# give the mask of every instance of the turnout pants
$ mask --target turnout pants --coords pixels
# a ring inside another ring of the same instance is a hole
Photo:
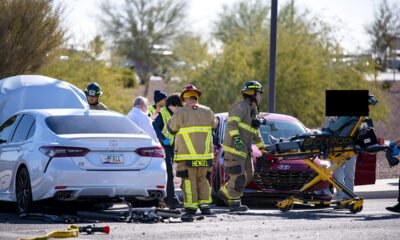
[[[177,176],[182,178],[182,183],[181,187],[184,194],[184,208],[194,209],[195,210],[203,206],[207,206],[212,203],[211,190],[208,179],[209,172],[211,171],[211,167],[191,167],[187,166],[186,161],[177,161]]]
[[[229,175],[229,179],[221,189],[221,190],[230,200],[234,200],[239,199],[243,194],[244,189],[247,185],[252,179],[254,174],[254,170],[251,157],[249,156],[245,159],[224,159],[224,171]]]

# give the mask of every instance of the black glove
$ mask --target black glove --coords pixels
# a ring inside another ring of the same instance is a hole
[[[251,126],[254,128],[259,129],[261,125],[265,125],[266,123],[265,119],[261,118],[260,120],[260,118],[256,118],[256,119],[251,120]]]

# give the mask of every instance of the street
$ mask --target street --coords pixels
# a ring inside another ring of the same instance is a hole
[[[248,212],[243,214],[231,214],[224,208],[213,209],[214,215],[188,223],[182,223],[177,220],[151,224],[116,222],[111,222],[96,223],[96,226],[110,225],[111,230],[109,235],[97,233],[93,235],[81,234],[78,239],[152,239],[156,240],[189,239],[283,239],[383,239],[397,239],[400,232],[400,214],[392,213],[384,208],[396,204],[396,199],[389,199],[366,199],[364,203],[364,210],[357,214],[351,214],[348,210],[318,209],[311,207],[297,206],[290,212],[282,213],[272,206],[260,209],[252,209]],[[69,224],[55,224],[38,220],[22,220],[10,210],[0,212],[0,239],[5,240],[39,236],[54,230],[66,229]],[[83,226],[91,223],[79,223]]]

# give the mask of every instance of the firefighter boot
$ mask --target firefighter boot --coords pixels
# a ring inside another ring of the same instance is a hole
[[[200,210],[202,215],[211,215],[210,205],[206,204],[202,204],[201,206],[200,204]]]
[[[184,210],[185,212],[181,217],[182,222],[192,222],[194,219],[194,217],[196,213],[197,209],[185,208]]]
[[[241,200],[239,199],[237,200],[230,200],[229,203],[229,207],[230,211],[244,212],[249,210],[247,206],[241,204]]]
[[[217,197],[224,202],[226,206],[229,206],[228,199],[228,198],[220,189],[217,193]]]

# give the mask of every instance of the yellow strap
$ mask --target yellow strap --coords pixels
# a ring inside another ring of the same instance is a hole
[[[239,122],[241,122],[241,119],[240,118],[235,116],[232,116],[228,118],[228,122],[234,121]]]
[[[239,135],[240,134],[238,130],[231,130],[230,132],[229,130],[229,135],[232,136]]]
[[[208,160],[213,159],[214,156],[213,153],[208,153],[206,154],[175,154],[174,160],[176,161],[189,160]]]
[[[223,150],[226,152],[240,156],[244,158],[248,157],[247,156],[247,153],[242,151],[237,151],[236,149],[223,145]]]
[[[45,235],[37,237],[29,238],[20,238],[17,240],[46,240],[52,238],[69,238],[78,237],[79,235],[79,226],[75,225],[70,225],[68,229],[66,230],[58,230],[50,232]]]
[[[366,118],[362,116],[360,116],[358,121],[357,123],[352,130],[349,136],[351,137],[355,137],[354,136],[356,133],[359,127],[364,120]]]
[[[249,125],[242,122],[240,124],[239,122],[239,127],[240,127],[254,134],[258,134],[259,130],[254,128]]]

